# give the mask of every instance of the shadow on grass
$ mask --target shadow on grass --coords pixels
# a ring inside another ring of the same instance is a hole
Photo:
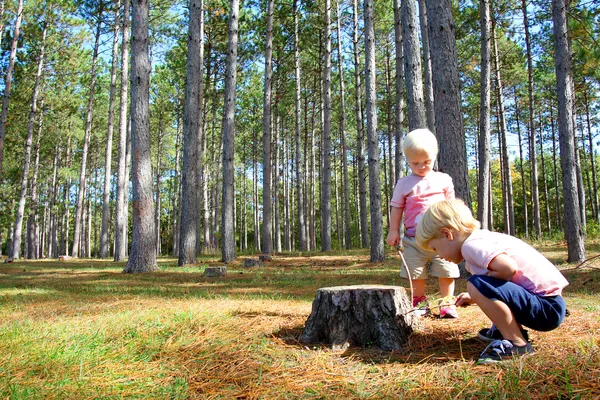
[[[304,343],[299,340],[304,329],[304,325],[298,325],[293,327],[283,328],[270,335],[277,340],[288,346],[306,350],[340,352],[341,357],[356,359],[366,363],[385,364],[395,363],[414,364],[426,363],[431,364],[446,364],[452,362],[471,362],[476,360],[486,344],[481,341],[470,332],[458,335],[454,334],[450,335],[445,330],[423,331],[414,332],[409,338],[408,342],[400,351],[384,351],[376,347],[360,347],[352,346],[342,351],[338,350],[333,350],[331,344],[321,343]]]

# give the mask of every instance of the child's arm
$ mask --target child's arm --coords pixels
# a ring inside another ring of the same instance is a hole
[[[392,205],[391,209],[389,226],[389,232],[386,241],[387,244],[393,247],[400,244],[399,229],[403,213],[403,208],[393,207]]]
[[[487,275],[493,277],[504,280],[509,281],[513,278],[516,273],[518,269],[516,262],[506,254],[499,254],[489,263],[488,267],[488,271]]]

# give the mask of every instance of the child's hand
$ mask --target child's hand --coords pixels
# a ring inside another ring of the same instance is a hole
[[[457,296],[455,304],[456,306],[465,307],[471,304],[472,300],[470,295],[466,292],[462,292],[464,293],[461,293]]]
[[[399,234],[397,231],[391,230],[390,231],[388,234],[386,241],[387,244],[393,247],[399,246],[400,244],[400,239]]]

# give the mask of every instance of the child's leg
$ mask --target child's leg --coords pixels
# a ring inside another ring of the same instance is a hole
[[[413,290],[413,296],[414,298],[421,297],[425,296],[426,283],[426,279],[414,279],[412,280]]]
[[[496,326],[501,331],[503,339],[510,340],[515,346],[523,346],[527,344],[521,332],[520,326],[517,322],[510,308],[504,303],[498,300],[491,299],[485,296],[469,281],[467,284],[467,289],[471,298],[480,308],[486,315]]]
[[[452,296],[454,293],[455,280],[452,278],[439,278],[439,285],[440,293],[441,297],[445,297]]]

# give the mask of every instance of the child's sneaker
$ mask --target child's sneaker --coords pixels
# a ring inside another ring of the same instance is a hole
[[[478,334],[479,338],[484,341],[489,342],[497,340],[504,340],[501,333],[496,327],[494,323],[490,328],[485,328],[480,330]],[[521,329],[521,332],[525,340],[525,341],[529,342],[528,330]]]
[[[415,310],[414,313],[415,315],[420,316],[427,314],[427,309],[426,304],[427,300],[426,296],[416,296],[412,298],[412,305]]]
[[[534,351],[530,343],[528,342],[523,346],[515,346],[511,341],[505,340],[495,340],[488,345],[480,355],[477,361],[478,365],[498,363],[498,362],[505,361],[513,357],[533,353]]]
[[[440,312],[439,317],[442,318],[458,318],[458,315],[455,306],[451,305],[449,306],[443,306],[440,308]]]

